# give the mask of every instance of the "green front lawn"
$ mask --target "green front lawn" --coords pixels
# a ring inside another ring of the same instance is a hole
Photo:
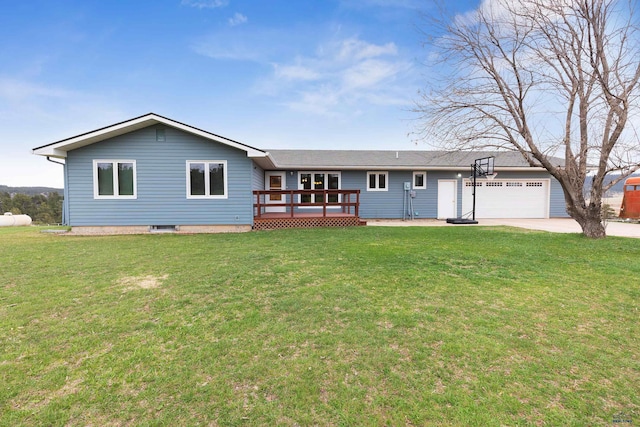
[[[106,426],[145,425],[458,425],[462,426],[545,425],[640,425],[640,239],[614,238],[588,240],[579,235],[526,232],[510,228],[454,227],[399,228],[361,227],[346,229],[290,230],[223,235],[167,235],[80,237],[47,235],[34,228],[0,229],[0,425]]]

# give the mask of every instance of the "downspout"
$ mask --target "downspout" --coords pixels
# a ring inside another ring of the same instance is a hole
[[[55,161],[50,158],[50,156],[46,156],[47,161],[54,163],[59,164],[64,166],[66,164],[64,163]]]
[[[64,185],[63,192],[63,197],[62,216],[61,220],[63,225],[69,225],[68,216],[68,209],[67,178],[67,172],[66,163],[55,161],[50,158],[50,156],[46,156],[46,160],[50,162],[58,164],[63,166]]]

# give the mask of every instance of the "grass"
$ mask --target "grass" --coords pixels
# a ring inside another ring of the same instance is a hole
[[[521,231],[507,228],[457,227],[398,228],[366,227],[359,228],[280,231],[225,235],[174,235],[79,237],[45,235],[36,228],[0,228],[0,425],[103,426],[148,425],[433,425],[437,426],[570,425],[619,425],[618,420],[640,423],[640,240],[611,237],[593,242],[579,235]]]

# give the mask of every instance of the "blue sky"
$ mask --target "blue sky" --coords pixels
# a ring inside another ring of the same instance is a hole
[[[421,63],[427,55],[417,27],[424,24],[419,15],[437,12],[431,0],[311,0],[307,1],[255,0],[77,0],[5,2],[0,20],[0,184],[19,186],[41,185],[62,187],[62,168],[30,153],[32,148],[152,112],[261,148],[338,149],[378,149],[407,150],[421,148],[409,135],[416,117],[409,111],[428,77]],[[461,14],[478,6],[478,0],[450,2]]]

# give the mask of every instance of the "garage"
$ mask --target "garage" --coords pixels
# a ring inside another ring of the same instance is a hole
[[[479,179],[476,184],[476,218],[549,218],[549,179],[528,179],[524,180],[516,179],[491,180]],[[471,213],[473,205],[473,180],[463,180],[462,210],[464,214]]]

